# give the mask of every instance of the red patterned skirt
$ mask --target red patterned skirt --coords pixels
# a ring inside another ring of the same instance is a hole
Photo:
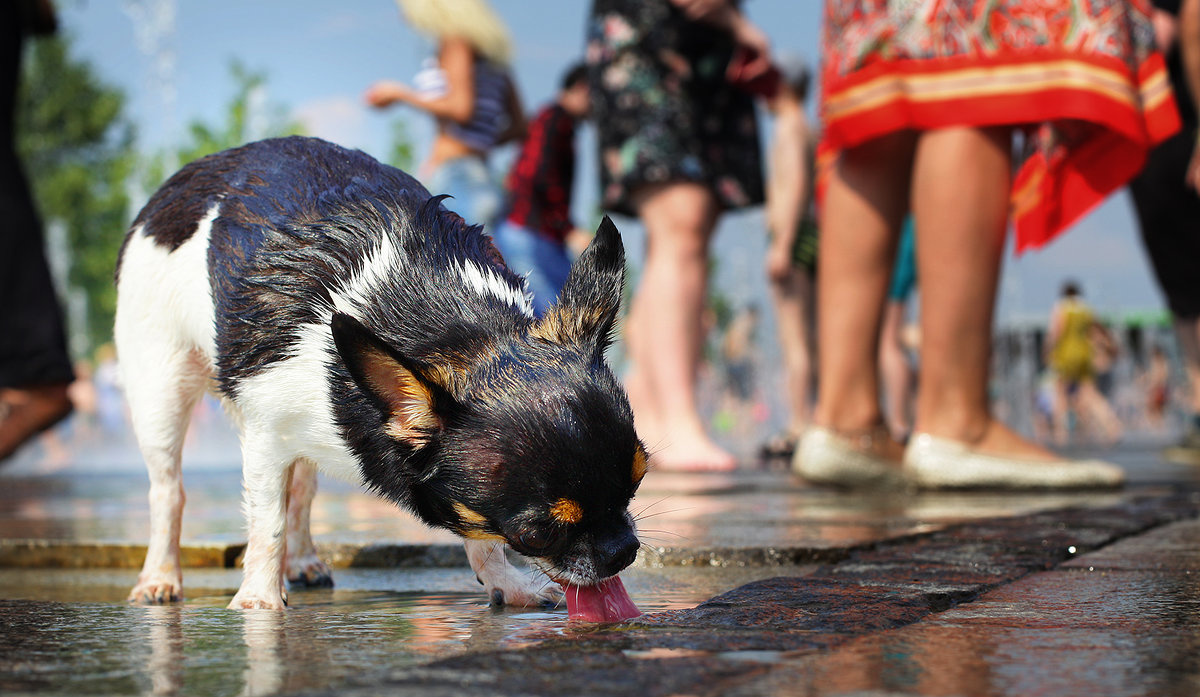
[[[1020,125],[1026,131],[1026,154],[1014,182],[1011,200],[1017,251],[1044,245],[1139,172],[1150,149],[1179,129],[1179,121],[1162,57],[1155,51],[1149,0],[827,0],[825,8],[822,117],[827,148],[841,150],[902,129],[926,130],[956,126]]]

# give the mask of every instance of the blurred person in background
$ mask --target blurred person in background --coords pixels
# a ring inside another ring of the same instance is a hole
[[[494,232],[494,241],[509,267],[519,274],[525,274],[536,314],[541,317],[557,297],[569,273],[573,249],[576,256],[585,246],[591,235],[572,224],[570,213],[576,161],[575,135],[578,122],[586,118],[589,110],[590,96],[587,67],[578,63],[566,71],[555,100],[541,109],[530,123],[527,136],[506,180],[509,199],[509,214]]]
[[[1200,465],[1200,192],[1200,159],[1193,160],[1198,140],[1195,84],[1190,84],[1184,63],[1185,40],[1200,34],[1200,16],[1190,0],[1191,14],[1181,14],[1181,0],[1155,0],[1153,16],[1157,43],[1165,56],[1183,127],[1179,132],[1152,151],[1142,172],[1130,184],[1141,235],[1157,281],[1171,313],[1181,360],[1187,374],[1190,395],[1184,433],[1179,443],[1165,452],[1168,459]],[[1165,375],[1160,410],[1166,406]],[[1192,57],[1192,62],[1200,62],[1198,55]],[[1197,163],[1191,173],[1188,166]],[[1150,400],[1150,408],[1159,400]]]
[[[463,216],[470,224],[481,224],[491,230],[503,210],[503,194],[489,170],[487,159],[492,148],[525,135],[525,120],[517,90],[510,75],[511,41],[507,28],[485,0],[397,0],[402,13],[413,29],[437,42],[436,59],[414,79],[415,87],[387,79],[373,84],[364,95],[367,103],[379,109],[400,102],[429,113],[437,121],[437,133],[427,160],[420,166],[419,177],[433,194],[449,194],[443,205]]]
[[[1091,310],[1083,301],[1081,291],[1077,283],[1068,280],[1063,286],[1060,299],[1052,309],[1046,340],[1049,352],[1048,362],[1055,374],[1056,382],[1053,425],[1056,443],[1062,446],[1068,444],[1070,429],[1069,417],[1073,413],[1080,417],[1078,421],[1098,429],[1103,442],[1110,445],[1119,440],[1122,433],[1121,425],[1107,400],[1097,387],[1094,369],[1094,351],[1092,333],[1097,323]]]
[[[911,432],[915,374],[904,334],[908,303],[917,282],[915,225],[912,215],[907,215],[903,224],[880,331],[879,361],[884,403],[883,415],[892,438],[902,444],[906,443]]]
[[[73,409],[67,392],[74,375],[67,348],[64,322],[45,255],[42,226],[17,156],[14,135],[14,116],[24,38],[27,34],[41,35],[54,33],[57,23],[53,7],[49,0],[11,0],[0,4],[0,97],[6,101],[0,107],[0,237],[0,431],[0,461],[5,460],[32,437],[66,417]]]
[[[752,91],[756,80],[770,72],[769,47],[765,34],[748,20],[735,0],[593,0],[587,31],[587,56],[592,88],[592,117],[598,131],[602,207],[610,211],[640,218],[647,235],[645,262],[625,324],[632,370],[625,378],[639,433],[652,451],[652,463],[659,470],[731,470],[737,460],[712,439],[698,408],[696,388],[704,338],[702,318],[707,292],[709,243],[721,212],[763,203],[762,169]]]
[[[1154,49],[1148,4],[1141,0],[1006,0],[986,2],[827,0],[825,7],[822,121],[828,147],[840,152],[823,200],[818,285],[819,393],[814,422],[797,448],[796,470],[810,481],[845,486],[1060,488],[1119,486],[1125,478],[1120,468],[1105,462],[1068,460],[1030,442],[992,416],[987,389],[995,296],[1009,218],[1016,224],[1016,251],[1042,246],[1136,174],[1150,149],[1178,129],[1178,120],[1161,56]],[[921,296],[922,353],[913,435],[905,449],[893,440],[880,414],[876,345],[902,218],[910,209],[915,217]],[[1027,156],[1013,178],[1013,135],[1024,132]]]
[[[816,135],[809,123],[805,107],[812,77],[807,66],[799,57],[785,56],[776,61],[781,77],[776,93],[763,100],[773,119],[770,139],[766,191],[766,223],[769,239],[765,263],[775,317],[784,373],[783,390],[790,417],[784,431],[764,444],[759,454],[766,458],[791,458],[800,435],[809,423],[813,398],[816,358],[814,328],[814,290],[818,237],[813,191],[815,177]]]

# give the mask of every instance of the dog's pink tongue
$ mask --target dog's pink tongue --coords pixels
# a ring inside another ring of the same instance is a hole
[[[567,603],[569,619],[597,622],[616,622],[637,617],[641,613],[631,599],[619,577],[614,576],[594,586],[578,586],[567,583],[562,584]]]

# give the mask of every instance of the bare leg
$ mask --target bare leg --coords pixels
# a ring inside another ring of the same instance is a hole
[[[1193,415],[1200,414],[1200,316],[1188,319],[1174,318],[1174,327],[1181,354],[1181,358],[1185,368],[1190,389],[1190,410]]]
[[[1111,406],[1098,389],[1094,381],[1089,378],[1082,382],[1078,388],[1077,401],[1081,411],[1087,414],[1090,421],[1094,422],[1100,431],[1105,445],[1112,445],[1119,441],[1122,435],[1122,426]]]
[[[640,285],[628,316],[630,349],[639,381],[630,387],[635,411],[649,412],[639,416],[642,437],[654,451],[654,466],[661,469],[706,470],[728,470],[736,466],[736,460],[710,439],[698,410],[696,390],[703,336],[702,320],[708,279],[708,245],[717,217],[717,202],[708,187],[691,183],[676,183],[645,188],[637,197],[637,206],[647,232],[647,255]]]
[[[922,286],[922,364],[917,401],[916,430],[950,440],[969,443],[978,451],[1008,456],[1057,459],[1054,455],[1014,433],[990,415],[987,392],[993,312],[1005,236],[1011,173],[1011,134],[1008,128],[980,129],[963,127],[924,132],[918,142],[913,177],[913,211],[916,219],[918,268]]]
[[[879,352],[880,370],[884,386],[885,412],[887,425],[894,439],[904,442],[912,428],[913,369],[902,343],[901,334],[903,328],[906,306],[902,301],[889,300],[885,306]]]
[[[907,208],[908,185],[914,140],[912,133],[895,133],[844,152],[828,185],[820,241],[818,291],[819,396],[814,421],[837,432],[850,433],[871,430],[881,424],[877,351],[883,306],[895,256],[901,222]]]
[[[806,270],[794,269],[782,283],[771,283],[771,291],[776,317],[776,326],[781,349],[785,376],[785,394],[790,412],[788,431],[792,437],[798,437],[811,419],[810,404],[813,395],[814,359],[813,314],[814,286],[812,278]]]

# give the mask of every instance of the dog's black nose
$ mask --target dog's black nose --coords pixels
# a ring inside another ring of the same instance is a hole
[[[635,560],[640,544],[636,536],[631,529],[627,529],[607,540],[598,551],[599,566],[600,576],[605,577],[613,576],[631,564]]]

